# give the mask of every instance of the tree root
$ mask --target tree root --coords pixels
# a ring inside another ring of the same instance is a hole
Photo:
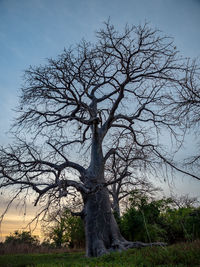
[[[145,243],[139,241],[133,242],[127,242],[129,241],[125,242],[125,244],[124,244],[126,248],[138,248],[152,246],[167,246],[167,243],[161,242]]]
[[[118,241],[118,240],[113,242],[110,249],[109,250],[110,252],[115,251],[121,251],[126,250],[132,248],[139,248],[146,247],[151,246],[149,247],[155,246],[159,246],[164,247],[162,246],[167,246],[167,243],[161,242],[146,243],[138,241],[134,242],[126,241]]]
[[[99,241],[94,242],[93,247],[93,254],[87,252],[86,255],[88,257],[97,257],[102,256],[106,254],[108,254],[112,252],[121,252],[128,249],[135,248],[139,248],[146,247],[151,246],[149,247],[156,246],[160,246],[162,247],[167,245],[167,243],[159,242],[148,243],[144,243],[139,241],[133,242],[127,241],[123,239],[124,240],[117,240],[113,241],[110,247],[111,248],[106,248],[104,245],[102,240],[97,240]]]

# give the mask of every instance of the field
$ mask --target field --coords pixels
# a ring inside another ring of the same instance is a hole
[[[119,253],[113,253],[98,258],[94,258],[90,259],[85,257],[83,252],[74,252],[43,254],[28,254],[4,255],[0,256],[0,266],[3,267],[60,267],[81,267],[79,266],[88,267],[102,267],[111,266],[115,267],[130,266],[132,267],[165,266],[173,267],[178,266],[178,267],[185,266],[191,267],[200,266],[200,241],[196,241],[191,243],[182,243],[174,245],[167,247],[151,247],[140,249],[132,249]]]

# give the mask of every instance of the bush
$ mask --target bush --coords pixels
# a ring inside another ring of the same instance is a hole
[[[170,198],[166,199],[164,198],[160,200],[151,200],[145,195],[139,194],[141,193],[137,191],[133,191],[130,200],[130,208],[125,212],[120,221],[120,225],[121,231],[125,238],[131,241],[135,241],[139,240],[145,242],[150,242],[163,241],[169,243],[173,243],[183,241],[192,241],[200,238],[200,207],[197,208],[191,205],[183,205],[180,207],[177,206],[174,200]]]
[[[200,238],[200,207],[198,208],[185,207],[185,208],[181,207],[183,208],[175,209],[170,209],[164,214],[163,215],[164,222],[164,226],[166,230],[168,233],[168,240],[171,244],[172,243],[183,241],[192,241],[197,239]]]
[[[10,244],[14,245],[21,244],[26,244],[32,246],[38,246],[40,242],[37,236],[33,236],[30,231],[25,231],[19,232],[21,231],[16,231],[12,234],[9,235],[11,236],[7,236],[5,240],[5,244]]]
[[[144,242],[148,242],[165,241],[166,239],[167,234],[166,229],[162,228],[161,221],[159,216],[159,212],[156,216],[157,210],[156,206],[151,205],[147,205],[146,204],[145,209],[137,209],[133,207],[130,208],[123,216],[121,220],[120,226],[121,230],[122,233],[125,238],[131,241],[135,241],[139,240]]]

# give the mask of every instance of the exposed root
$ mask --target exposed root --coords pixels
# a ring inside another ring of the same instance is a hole
[[[161,242],[146,243],[138,241],[134,242],[124,241],[115,240],[112,244],[111,248],[109,250],[110,252],[115,251],[121,251],[126,250],[132,248],[139,248],[146,247],[151,246],[149,247],[156,246],[167,246],[167,243]]]
[[[167,244],[168,243],[161,242],[145,243],[139,241],[133,242],[126,241],[125,243],[124,241],[124,247],[125,245],[126,249],[133,248],[138,248],[152,246],[166,246]]]
[[[139,248],[146,247],[151,246],[149,247],[156,246],[160,246],[162,247],[167,245],[167,243],[160,242],[146,243],[138,241],[134,242],[130,242],[125,240],[124,241],[118,240],[113,241],[111,246],[110,248],[106,248],[104,245],[103,241],[99,240],[97,240],[97,241],[93,243],[93,253],[87,253],[86,255],[89,257],[98,257],[103,255],[108,254],[111,252],[116,252],[116,251],[120,252],[131,248]]]

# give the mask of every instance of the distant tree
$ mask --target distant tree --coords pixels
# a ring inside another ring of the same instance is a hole
[[[83,222],[80,217],[74,216],[71,214],[70,210],[66,209],[65,209],[59,212],[54,212],[49,219],[48,222],[43,224],[44,233],[47,238],[51,241],[53,241],[53,243],[56,247],[60,247],[64,245],[70,247],[75,248],[73,247],[80,248],[85,246],[85,242],[84,227]]]
[[[0,189],[8,188],[16,192],[11,201],[19,195],[24,194],[28,195],[31,190],[37,194],[35,205],[39,202],[44,206],[44,210],[50,209],[52,205],[58,207],[70,193],[72,187],[76,189],[82,196],[84,207],[81,213],[85,226],[87,256],[98,256],[113,250],[120,250],[132,247],[147,246],[140,242],[131,243],[125,240],[121,235],[111,209],[111,204],[107,187],[114,182],[107,182],[104,175],[106,162],[117,149],[112,147],[113,139],[118,140],[119,134],[126,133],[144,151],[155,156],[161,163],[172,164],[173,152],[168,155],[163,146],[163,133],[169,141],[171,136],[180,145],[181,132],[176,130],[180,123],[167,108],[166,104],[170,97],[182,88],[181,80],[186,79],[185,74],[191,72],[191,67],[179,55],[171,39],[162,35],[159,31],[153,30],[147,25],[135,27],[126,26],[122,33],[117,32],[114,27],[108,22],[105,27],[97,32],[97,41],[94,45],[83,41],[74,48],[66,50],[56,59],[49,59],[47,65],[36,67],[30,67],[25,73],[25,80],[18,110],[18,117],[13,129],[16,139],[15,143],[0,150]],[[121,179],[127,176],[125,172]],[[129,171],[127,166],[124,172]]]
[[[5,241],[4,243],[7,244],[15,245],[22,244],[26,244],[32,246],[38,246],[40,243],[38,236],[32,235],[30,231],[15,231],[15,232],[11,234],[8,236],[6,236]]]
[[[122,206],[123,200],[126,200],[129,195],[135,190],[137,190],[146,195],[158,193],[162,189],[154,187],[148,178],[151,174],[156,176],[156,171],[152,168],[156,166],[154,165],[159,165],[155,158],[154,159],[152,154],[148,154],[148,151],[143,149],[139,146],[132,140],[132,142],[130,136],[126,137],[121,136],[118,140],[122,141],[121,148],[118,143],[116,144],[117,148],[107,161],[105,167],[105,176],[107,182],[111,183],[108,187],[112,202],[112,208],[116,216],[120,218],[120,202]],[[124,139],[124,142],[121,140]]]
[[[173,207],[176,208],[192,208],[196,206],[199,206],[199,202],[200,203],[197,197],[190,197],[187,193],[186,195],[182,195],[178,197],[179,196],[173,195],[171,196],[171,200],[173,204]]]
[[[55,222],[53,226],[47,228],[46,232],[45,234],[49,237],[50,241],[52,240],[55,247],[60,248],[64,242],[66,246],[66,241],[64,237],[66,229],[65,223],[65,219],[67,219],[63,216],[60,216],[60,218],[55,218]]]

